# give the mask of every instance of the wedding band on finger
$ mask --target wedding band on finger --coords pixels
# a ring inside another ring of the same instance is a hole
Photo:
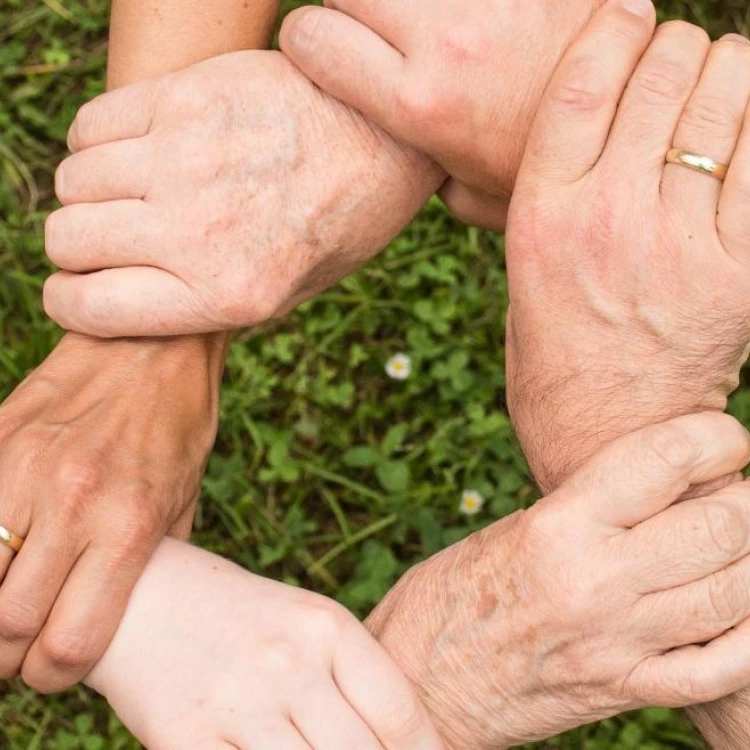
[[[675,164],[712,177],[722,182],[726,179],[729,167],[711,158],[683,150],[679,149],[672,149],[667,153],[666,162],[670,164]]]
[[[0,543],[12,550],[16,554],[20,551],[24,543],[24,539],[15,534],[3,526],[0,525]]]

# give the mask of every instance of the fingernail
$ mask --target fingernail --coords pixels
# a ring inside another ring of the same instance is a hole
[[[653,12],[653,4],[651,0],[610,0],[611,3],[618,4],[626,10],[636,15],[643,17],[649,17]]]
[[[750,45],[750,39],[736,33],[731,33],[724,35],[721,39],[721,41],[725,41],[747,45]]]

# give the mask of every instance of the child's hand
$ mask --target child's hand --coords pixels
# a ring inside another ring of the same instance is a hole
[[[109,651],[86,682],[104,695],[126,725],[151,750],[217,750],[224,747],[244,750],[438,750],[443,746],[409,683],[378,644],[348,611],[324,597],[252,575],[223,559],[173,540],[164,540],[137,587],[126,616]]]

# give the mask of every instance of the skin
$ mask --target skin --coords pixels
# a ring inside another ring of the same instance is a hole
[[[32,373],[0,408],[0,476],[4,485],[2,523],[28,540],[15,560],[3,547],[0,554],[0,679],[20,672],[27,683],[41,692],[59,691],[79,681],[99,659],[116,630],[131,591],[152,552],[166,533],[188,537],[202,476],[216,430],[219,385],[228,338],[223,336],[108,342],[69,333],[44,364]],[[109,87],[115,87],[196,61],[203,55],[266,43],[275,3],[227,4],[218,0],[191,4],[201,15],[187,14],[183,0],[119,0],[113,8]]]
[[[372,622],[373,627],[383,638],[397,654],[399,650],[399,631],[401,635],[401,642],[405,642],[403,638],[404,634],[403,630],[406,623],[413,627],[419,620],[411,619],[401,620],[398,615],[392,616],[391,611],[399,612],[399,606],[393,606],[397,600],[394,592],[394,596],[390,598],[390,605],[387,601],[379,611],[386,614],[376,615]],[[398,592],[400,601],[403,607],[407,612],[409,604],[414,605],[418,600],[416,596],[404,595],[404,591],[408,588],[406,582]],[[482,724],[485,731],[493,731],[493,723],[490,717],[484,717],[488,720]],[[416,588],[422,593],[427,590],[426,585],[429,579],[419,580],[420,585]],[[97,310],[101,313],[103,306],[94,304],[93,308]],[[433,601],[430,611],[441,611],[435,608],[437,605]],[[429,648],[429,638],[432,637],[429,633],[425,641]],[[78,297],[79,302],[85,299],[91,299],[86,297]],[[104,308],[104,316],[108,316],[108,311]],[[498,734],[504,730],[497,728]],[[476,711],[477,715],[481,715],[481,711]],[[460,648],[457,648],[456,653],[460,653]],[[450,656],[447,654],[446,659],[450,660]],[[412,586],[414,580],[416,580],[416,575],[412,580]],[[708,693],[700,693],[705,697]],[[648,23],[653,23],[652,17]],[[409,659],[403,653],[404,659]],[[443,591],[440,596],[444,596],[445,592]],[[440,642],[439,636],[435,641]],[[697,694],[693,694],[694,699]],[[432,580],[435,580],[434,575]]]
[[[186,748],[201,750],[410,750],[442,750],[442,744],[412,686],[364,627],[346,609],[320,595],[255,576],[221,558],[169,538],[161,544],[136,587],[120,629],[102,661],[87,678],[87,683],[106,697],[117,714],[141,742],[151,750]]]
[[[563,0],[552,3],[528,3],[503,0],[432,0],[369,2],[365,0],[326,0],[323,7],[305,7],[291,13],[285,20],[280,37],[282,50],[316,85],[359,110],[398,139],[433,157],[451,177],[440,194],[456,214],[469,223],[498,230],[504,228],[508,204],[534,113],[551,74],[564,51],[602,1],[598,0]]]
[[[750,333],[747,329],[747,178],[750,140],[742,129],[747,90],[747,45],[734,37],[712,48],[701,30],[681,24],[664,26],[646,52],[654,27],[653,9],[638,17],[615,2],[605,7],[562,62],[538,115],[511,209],[507,248],[511,291],[509,387],[518,431],[542,485],[550,491],[602,445],[638,426],[693,410],[721,410],[735,384]],[[472,560],[450,551],[405,578],[374,612],[370,627],[419,687],[433,713],[461,731],[447,737],[457,747],[491,746],[506,730],[490,701],[503,695],[505,674],[490,660],[468,656],[493,644],[493,632],[469,627],[481,612],[482,592],[466,591],[465,582],[490,570],[500,571],[491,595],[503,597],[502,571],[508,563],[495,545],[487,544]],[[746,748],[748,698],[742,694],[691,712],[716,747]],[[725,184],[663,162],[671,142],[694,148],[699,144],[718,159],[728,161],[734,150],[731,172]],[[588,684],[580,665],[598,663],[594,651],[567,663],[580,688]],[[695,529],[707,534],[714,522],[696,519]],[[729,543],[731,522],[715,536]],[[450,712],[468,701],[472,710]],[[721,85],[720,76],[731,76],[731,85]],[[578,616],[577,628],[592,615]],[[689,693],[695,683],[683,683]]]
[[[508,517],[414,569],[396,590],[397,598],[411,585],[422,585],[422,597],[409,597],[402,609],[379,610],[370,623],[388,645],[397,621],[408,630],[406,658],[400,661],[435,718],[446,744],[439,740],[411,684],[355,619],[336,603],[314,594],[254,576],[218,557],[173,540],[164,540],[139,580],[116,638],[86,682],[105,695],[126,726],[151,750],[240,748],[244,750],[366,750],[499,750],[650,703],[675,706],[723,695],[750,681],[750,484],[739,481],[704,498],[674,503],[689,486],[736,472],[750,460],[750,436],[736,421],[722,414],[687,416],[625,437],[598,454],[570,481],[531,510]],[[423,635],[440,631],[440,638],[428,643]],[[426,608],[432,596],[443,606]]]
[[[57,169],[56,190],[65,207],[50,216],[46,229],[46,247],[51,260],[68,271],[51,277],[45,285],[45,307],[57,320],[77,330],[94,328],[102,336],[184,333],[226,329],[261,323],[317,293],[377,254],[407,224],[439,184],[439,170],[424,157],[402,147],[339,102],[322,93],[279,52],[240,52],[216,58],[172,75],[110,93],[87,104],[74,121],[68,141],[75,153]],[[102,267],[110,270],[79,275]]]
[[[638,66],[627,90],[616,88],[617,97],[602,96],[600,60],[595,74],[585,61],[559,75],[567,95],[550,101],[540,117],[528,151],[511,212],[508,246],[512,304],[509,335],[509,385],[518,432],[544,486],[551,490],[605,442],[642,424],[691,410],[724,409],[728,394],[736,387],[750,336],[748,272],[750,231],[747,215],[750,166],[750,42],[733,34],[712,45],[701,31],[682,25],[669,25],[662,30]],[[750,691],[746,689],[722,701],[689,709],[689,714],[714,749],[745,749],[750,728]],[[725,183],[661,161],[672,144],[732,164]],[[615,78],[629,72],[619,64],[636,65],[637,53],[607,62]],[[612,127],[613,105],[621,95],[620,110]],[[549,138],[553,123],[569,123]],[[577,270],[575,281],[568,270],[574,257]],[[613,201],[611,196],[625,194],[629,201]],[[544,296],[529,293],[543,286]],[[538,357],[546,356],[544,370]]]
[[[547,99],[530,142],[511,210],[507,250],[511,301],[508,340],[508,400],[521,442],[543,489],[552,489],[603,443],[638,427],[683,413],[726,407],[728,395],[736,388],[750,337],[750,224],[747,218],[750,126],[744,125],[750,93],[750,42],[733,35],[713,45],[699,28],[679,23],[662,26],[640,63],[646,30],[613,36],[601,31],[558,76],[560,96]],[[673,143],[733,165],[725,183],[679,166],[664,164],[664,156]],[[597,52],[608,75],[594,74],[587,64]]]
[[[477,133],[503,132],[503,138],[482,141],[483,154],[492,153],[496,176],[490,181],[480,159],[473,158],[461,177],[461,185],[508,191],[513,184],[532,117],[561,53],[589,16],[599,0],[577,0],[540,4],[496,0],[485,9],[496,22],[482,39],[485,60],[507,60],[508,70],[481,71],[473,97],[486,102],[485,83],[500,84],[496,105],[467,123],[467,138],[433,154],[442,166],[388,136],[356,110],[321,92],[293,63],[277,53],[233,55],[94,100],[82,109],[71,130],[71,146],[76,152],[57,170],[57,195],[65,205],[47,224],[47,254],[64,271],[51,277],[45,287],[45,309],[64,327],[101,336],[182,334],[256,325],[286,312],[370,259],[411,220],[424,201],[446,181],[445,168],[463,164]],[[446,117],[428,118],[405,94],[428,90],[427,111],[448,109],[445,92],[422,83],[437,81],[457,6],[446,1],[423,18],[394,11],[394,3],[379,3],[367,20],[377,23],[381,10],[414,45],[413,76],[402,98],[413,127],[445,135],[466,124]],[[455,54],[456,72],[451,85],[479,74],[478,60],[467,53],[468,43]],[[310,24],[286,24],[286,45]],[[487,22],[479,3],[467,29]],[[461,110],[464,101],[450,101],[451,112]],[[415,33],[426,41],[418,47]]]

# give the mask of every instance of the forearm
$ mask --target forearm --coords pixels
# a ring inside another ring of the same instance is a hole
[[[750,691],[746,690],[717,702],[693,707],[687,710],[688,715],[713,750],[746,750],[750,739]]]
[[[110,34],[108,88],[114,88],[146,78],[174,71],[208,58],[239,49],[263,48],[268,45],[279,4],[277,0],[137,0],[113,0]]]

